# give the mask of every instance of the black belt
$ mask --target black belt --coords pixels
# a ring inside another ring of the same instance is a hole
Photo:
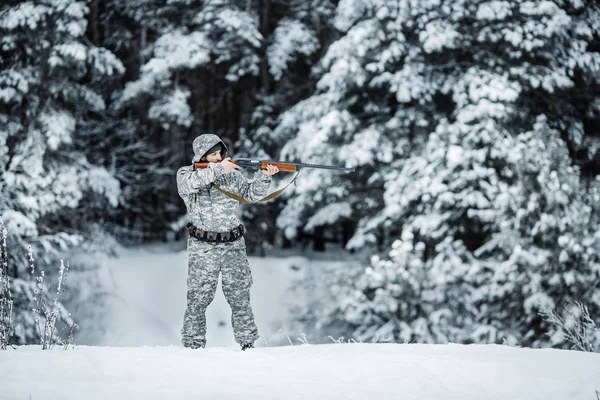
[[[213,243],[221,243],[232,242],[238,239],[243,236],[244,232],[244,228],[242,224],[235,228],[227,232],[215,232],[207,231],[198,228],[189,222],[186,226],[188,229],[190,236],[191,236],[201,241]]]

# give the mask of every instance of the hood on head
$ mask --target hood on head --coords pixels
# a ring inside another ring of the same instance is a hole
[[[217,135],[211,134],[204,134],[195,138],[193,142],[193,146],[194,156],[192,162],[197,162],[214,146],[218,144],[222,145],[222,150],[221,154],[224,159],[228,153],[228,149],[226,145]]]

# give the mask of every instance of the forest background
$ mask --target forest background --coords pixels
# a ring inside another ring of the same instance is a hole
[[[228,143],[233,155],[355,167],[355,174],[339,174],[318,170],[302,171],[297,182],[273,202],[243,208],[250,254],[263,256],[276,249],[344,250],[360,261],[360,268],[336,270],[327,275],[335,300],[303,311],[299,318],[312,328],[356,339],[427,343],[499,343],[537,347],[572,347],[563,332],[541,315],[545,309],[594,327],[600,323],[600,7],[592,0],[453,0],[253,0],[227,1],[169,0],[5,1],[0,8],[0,216],[2,222],[2,328],[6,327],[10,298],[12,330],[2,333],[15,345],[39,342],[35,326],[37,290],[62,276],[66,259],[70,284],[63,303],[79,305],[88,318],[101,324],[103,289],[98,283],[100,255],[112,254],[116,245],[185,240],[185,208],[175,189],[175,170],[191,162],[193,138],[203,133],[216,133]],[[600,349],[600,331],[590,328],[586,343]],[[59,321],[71,325],[74,317],[59,303]]]

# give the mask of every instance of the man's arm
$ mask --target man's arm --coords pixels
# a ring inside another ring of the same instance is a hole
[[[186,195],[195,193],[202,188],[206,187],[215,181],[215,179],[225,173],[223,165],[220,163],[209,163],[208,167],[206,168],[194,170],[189,167],[183,167],[178,170],[177,175],[177,187],[180,195]]]
[[[248,201],[255,202],[266,196],[272,180],[271,176],[267,175],[261,170],[255,172],[252,180],[248,180],[242,173],[235,173],[236,178],[235,185],[239,195],[240,196]]]

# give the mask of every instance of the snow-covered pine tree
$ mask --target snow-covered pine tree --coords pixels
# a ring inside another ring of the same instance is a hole
[[[357,287],[354,300],[345,303],[344,310],[347,320],[356,326],[355,335],[362,338],[391,337],[397,340],[425,342],[506,342],[514,344],[541,346],[550,344],[546,333],[553,333],[554,327],[540,320],[539,311],[579,300],[598,298],[597,282],[600,277],[599,241],[588,200],[580,185],[579,171],[571,165],[567,150],[558,132],[549,127],[542,116],[531,131],[522,133],[515,138],[496,135],[502,129],[492,124],[486,130],[483,125],[451,126],[439,129],[431,136],[425,155],[412,157],[386,189],[386,220],[401,224],[402,230],[385,257],[374,257]],[[598,313],[598,304],[593,300],[593,309]]]
[[[263,42],[261,82],[256,94],[257,104],[247,125],[241,128],[239,140],[236,144],[237,153],[245,157],[272,159],[281,159],[281,149],[285,145],[273,132],[277,125],[279,116],[290,107],[314,92],[316,80],[311,71],[321,52],[329,43],[334,33],[329,20],[333,14],[335,5],[329,0],[295,1],[283,2],[263,2],[255,9],[259,16],[260,30],[264,38]],[[249,250],[256,251],[266,244],[276,241],[276,218],[282,206],[281,197],[275,201],[243,208],[244,220],[257,229],[257,234],[248,240]],[[280,174],[276,179],[276,183],[283,185],[287,182],[288,174]],[[270,3],[270,8],[264,8]]]
[[[599,54],[592,50],[599,38],[597,5],[578,1],[566,2],[493,1],[489,2],[391,2],[366,0],[339,2],[337,26],[348,28],[346,35],[331,46],[324,60],[325,74],[318,84],[331,90],[308,99],[288,114],[280,130],[289,134],[312,123],[312,135],[299,133],[293,152],[313,154],[337,137],[328,132],[348,133],[348,140],[339,144],[345,150],[352,139],[362,145],[353,157],[367,165],[378,155],[377,169],[364,182],[385,182],[384,207],[375,217],[363,218],[350,246],[382,243],[391,248],[375,258],[357,284],[342,283],[347,297],[325,313],[327,322],[347,321],[355,337],[365,340],[380,337],[423,342],[502,342],[541,346],[549,342],[544,333],[553,329],[542,321],[538,309],[569,300],[594,299],[589,312],[600,318],[598,279],[600,274],[597,212],[568,151],[572,138],[592,137],[593,131],[584,131],[584,121],[597,121]],[[358,96],[377,86],[392,94],[387,114],[370,105],[379,124],[363,140],[357,127],[364,125],[365,109],[358,118],[349,105],[340,112],[340,100],[352,99],[351,92],[336,93],[353,86]],[[315,180],[279,219],[292,228],[306,224],[299,212],[315,205],[313,193],[327,192],[319,183],[333,184],[325,180]],[[361,41],[334,52],[360,30],[375,25],[377,34],[359,36]],[[369,54],[367,45],[374,46],[376,57],[385,62],[366,64],[358,55]],[[336,116],[329,130],[316,129],[334,111]],[[383,38],[392,38],[386,49],[376,44]],[[378,197],[365,196],[366,204],[377,203]],[[586,99],[575,107],[566,106],[575,99]],[[341,62],[326,64],[336,53]]]
[[[96,164],[105,166],[122,186],[120,206],[106,210],[102,213],[103,227],[123,243],[138,243],[144,240],[164,239],[167,234],[169,221],[167,216],[176,213],[165,194],[165,187],[169,186],[173,172],[169,164],[172,160],[168,150],[165,146],[166,139],[150,127],[141,127],[135,116],[136,108],[132,107],[125,112],[118,108],[118,98],[126,83],[136,79],[138,72],[148,55],[148,43],[153,37],[146,28],[137,24],[135,18],[143,18],[149,26],[177,13],[177,7],[173,6],[164,10],[159,7],[165,2],[121,2],[109,0],[100,0],[89,3],[88,21],[85,40],[95,46],[105,48],[116,56],[123,64],[121,75],[98,88],[98,92],[106,100],[106,111],[101,119],[86,120],[80,127],[85,130],[90,146],[87,156],[90,161]]]
[[[148,171],[153,184],[149,194],[130,199],[132,204],[136,204],[140,212],[136,213],[145,238],[151,238],[152,232],[162,232],[183,214],[183,204],[174,189],[173,173],[180,166],[191,162],[192,154],[191,144],[194,138],[203,133],[216,133],[230,143],[236,141],[245,100],[243,87],[254,80],[260,69],[259,51],[262,45],[262,39],[252,15],[239,2],[225,1],[199,1],[180,0],[168,2],[158,1],[107,2],[116,19],[129,21],[128,37],[139,38],[139,45],[133,45],[140,61],[132,70],[133,78],[116,97],[113,107],[118,117],[135,121],[133,133],[151,143],[163,153],[153,161],[169,173]],[[118,44],[118,38],[113,36],[110,41]]]
[[[91,146],[86,137],[85,122],[101,118],[105,110],[105,100],[97,89],[123,74],[123,65],[111,52],[85,42],[87,6],[85,2],[69,0],[54,1],[14,1],[4,4],[0,9],[0,157],[0,218],[4,221],[8,236],[8,269],[11,280],[14,335],[10,342],[21,344],[37,342],[31,303],[36,283],[29,272],[28,245],[32,246],[37,270],[45,270],[47,283],[58,273],[58,259],[84,244],[97,243],[102,236],[102,229],[96,222],[103,209],[117,206],[120,194],[119,183],[107,169],[89,162],[86,156]],[[86,269],[83,261],[77,265],[72,264],[71,284],[77,288],[76,269]]]
[[[316,82],[310,72],[318,54],[327,43],[325,41],[329,36],[330,25],[326,23],[333,13],[333,4],[328,0],[317,1],[293,1],[275,4],[270,20],[261,21],[265,26],[260,26],[265,49],[263,56],[270,77],[261,86],[257,94],[259,102],[247,126],[241,131],[239,147],[242,155],[255,157],[278,157],[283,145],[273,133],[279,115],[289,107],[312,93]]]
[[[301,232],[317,232],[325,228],[347,235],[353,231],[353,224],[358,221],[359,226],[382,206],[383,175],[387,165],[400,154],[405,154],[410,146],[409,139],[425,121],[418,111],[408,108],[400,110],[391,88],[390,75],[399,68],[401,59],[406,51],[406,44],[394,23],[395,2],[340,1],[333,22],[342,37],[327,47],[325,55],[312,71],[317,81],[315,94],[299,102],[280,116],[277,127],[273,129],[272,140],[283,145],[281,152],[282,158],[311,162],[343,165],[357,168],[357,173],[350,175],[337,175],[324,171],[305,171],[298,181],[298,185],[288,192],[289,200],[279,216],[277,224],[291,239]]]

